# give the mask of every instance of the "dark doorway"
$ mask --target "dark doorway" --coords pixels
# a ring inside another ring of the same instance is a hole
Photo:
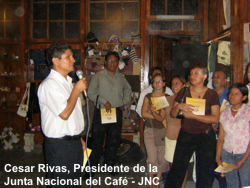
[[[207,45],[202,44],[198,43],[191,43],[189,44],[179,44],[173,45],[172,50],[172,76],[177,75],[183,76],[187,81],[190,66],[193,63],[199,63],[197,62],[207,63],[208,49]]]
[[[200,62],[207,63],[208,52],[208,48],[207,44],[202,44],[198,42],[199,38],[198,37],[184,36],[150,36],[150,67],[158,66],[163,68],[164,73],[166,77],[167,86],[170,86],[170,82],[172,77],[176,75],[180,75],[187,79],[188,77],[190,65],[194,63]]]

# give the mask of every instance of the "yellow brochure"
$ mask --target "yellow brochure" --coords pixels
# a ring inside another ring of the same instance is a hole
[[[151,101],[154,106],[155,106],[156,110],[156,111],[169,106],[169,104],[165,96],[160,96],[162,97],[151,97]]]
[[[186,104],[189,104],[194,106],[193,114],[198,115],[205,115],[205,109],[206,99],[198,99],[194,98],[186,97]]]
[[[167,126],[167,122],[165,118],[162,122],[162,123],[166,129]]]
[[[224,173],[229,172],[235,169],[237,167],[233,164],[229,164],[225,162],[222,162],[222,165],[224,166],[219,165],[215,170],[215,172]]]
[[[90,157],[92,151],[93,150],[88,148],[84,150],[84,154],[83,158],[84,156],[83,161],[83,169],[84,169],[89,157]]]
[[[223,100],[223,101],[220,108],[220,112],[221,112],[226,109],[227,106],[230,105],[228,101],[224,99]]]
[[[115,123],[117,122],[116,115],[116,108],[111,108],[111,112],[107,112],[105,108],[101,108],[101,120],[102,124],[111,123]]]

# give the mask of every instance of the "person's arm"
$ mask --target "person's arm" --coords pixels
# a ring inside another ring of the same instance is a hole
[[[108,101],[106,100],[99,95],[99,83],[100,85],[99,80],[99,76],[101,75],[98,75],[98,73],[92,77],[90,81],[90,83],[88,89],[88,96],[91,101],[93,101],[94,105],[96,105],[96,99],[98,95],[100,96],[98,98],[98,102],[99,104],[103,104],[103,105]]]
[[[156,111],[152,109],[152,111],[151,111],[154,118],[155,119],[161,122],[165,119],[166,113],[165,109],[165,108],[158,111]]]
[[[153,106],[149,104],[149,99],[146,97],[144,97],[144,100],[142,108],[142,117],[144,118],[151,119],[155,119],[159,121],[163,121],[165,117],[165,109],[162,109],[158,111],[155,111],[155,107],[153,107]]]
[[[73,89],[69,98],[67,101],[67,104],[65,108],[59,115],[59,117],[63,119],[63,120],[67,120],[71,114],[73,110],[75,107],[77,100],[79,96],[79,95],[82,91],[87,89],[87,83],[86,78],[83,78],[77,82],[73,88]]]
[[[83,151],[86,149],[86,144],[84,140],[83,139],[82,137],[81,140]]]
[[[165,94],[167,94],[171,96],[175,95],[174,94],[172,90],[168,87],[166,87],[165,90]]]
[[[140,117],[142,117],[142,113],[141,115],[142,110],[142,106],[143,104],[144,98],[146,94],[144,91],[144,89],[140,94],[136,109],[136,111]]]
[[[237,169],[241,168],[244,163],[248,158],[250,153],[250,146],[248,143],[248,147],[246,152],[241,160],[236,163],[236,169]]]
[[[192,119],[194,119],[201,122],[206,123],[212,123],[217,124],[219,121],[219,116],[220,114],[219,109],[219,105],[215,105],[211,106],[211,115],[196,115],[192,113],[193,112],[183,110],[183,114],[185,118]]]
[[[175,118],[178,114],[180,110],[187,112],[192,112],[193,108],[192,107],[194,106],[184,103],[179,103],[175,101],[175,102],[171,111],[171,117]]]
[[[143,102],[141,114],[142,114],[142,118],[153,119],[154,119],[154,117],[151,112],[151,108],[149,103],[149,99],[146,97],[144,97],[144,101]]]
[[[124,82],[123,93],[124,97],[123,98],[123,104],[126,105],[130,102],[131,98],[131,94],[132,92],[131,87],[125,78],[124,77]]]
[[[217,140],[216,155],[216,161],[218,165],[222,165],[221,158],[221,153],[224,142],[224,130],[222,124],[220,124],[219,133],[218,140]]]

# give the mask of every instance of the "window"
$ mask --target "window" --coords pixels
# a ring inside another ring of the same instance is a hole
[[[150,14],[153,15],[197,15],[198,13],[198,1],[200,0],[150,0]]]
[[[97,38],[107,40],[111,37],[110,36],[114,34],[118,35],[120,39],[130,39],[131,34],[139,32],[139,24],[140,26],[139,19],[140,14],[139,7],[139,0],[88,0],[89,19],[88,30],[94,33]]]
[[[199,3],[198,5],[199,0],[151,0],[149,1],[150,5],[150,10],[149,14],[150,24],[150,30],[154,32],[155,31],[183,31],[187,32],[198,33],[200,30],[200,20],[196,18],[198,18],[198,13]]]
[[[11,1],[7,0],[3,0],[1,1],[0,2],[0,39],[15,40],[19,39],[20,37],[20,17],[23,16],[23,10],[20,6],[20,1],[18,0],[13,0]]]
[[[68,40],[80,39],[80,7],[81,1],[79,0],[33,0],[32,7],[33,16],[32,33],[32,39],[47,39],[51,40],[56,39],[70,39]]]

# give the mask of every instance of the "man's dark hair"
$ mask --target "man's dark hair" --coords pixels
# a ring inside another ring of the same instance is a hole
[[[247,85],[250,81],[249,79],[248,81],[248,71],[250,64],[250,62],[249,62],[246,67],[244,77],[244,84]]]
[[[248,101],[248,91],[249,93],[248,89],[245,84],[241,83],[235,83],[231,85],[229,89],[228,96],[233,88],[238,88],[242,94],[243,96],[247,96],[247,97],[243,102],[243,103],[247,103]]]
[[[192,69],[197,68],[201,69],[203,74],[206,74],[207,76],[206,80],[204,82],[204,86],[207,86],[208,82],[208,79],[209,75],[207,67],[204,63],[199,62],[197,63],[193,63],[190,67],[190,73]]]
[[[56,42],[57,43],[52,43],[46,51],[46,54],[47,64],[50,69],[53,65],[52,58],[57,58],[61,59],[62,54],[68,49],[72,50],[71,46],[66,43],[62,43]]]
[[[149,78],[153,76],[153,72],[156,70],[159,70],[161,73],[162,75],[162,69],[159,67],[154,67],[149,70],[148,78],[150,85],[152,81],[152,80]]]
[[[223,72],[224,74],[224,78],[226,79],[227,78],[227,74],[225,70],[221,69],[216,69],[214,73],[217,72]],[[213,75],[214,77],[214,74]]]
[[[107,61],[109,57],[113,55],[114,56],[118,59],[118,63],[120,59],[120,58],[118,53],[114,51],[108,51],[106,55],[105,56],[105,61]]]

